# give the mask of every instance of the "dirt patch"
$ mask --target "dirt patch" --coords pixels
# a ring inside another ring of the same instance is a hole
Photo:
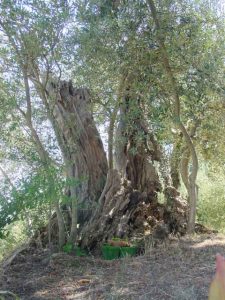
[[[94,257],[76,257],[62,253],[52,255],[47,251],[34,250],[30,249],[19,254],[12,264],[2,271],[0,282],[0,289],[9,290],[19,295],[22,300],[56,300],[89,299],[93,300],[102,299],[146,299],[162,300],[166,299],[187,300],[200,300],[207,299],[209,285],[215,272],[215,257],[216,253],[224,254],[225,237],[221,235],[202,235],[193,237],[186,237],[179,240],[174,240],[167,246],[162,245],[157,248],[151,249],[145,255],[133,258],[127,258],[111,261],[107,261]]]

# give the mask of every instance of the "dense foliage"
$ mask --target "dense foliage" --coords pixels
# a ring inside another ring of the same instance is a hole
[[[139,99],[141,107],[148,120],[148,124],[162,148],[167,162],[166,172],[170,175],[174,159],[178,162],[176,172],[180,176],[179,166],[183,155],[187,149],[187,144],[176,124],[175,108],[171,93],[171,84],[165,71],[157,29],[147,1],[100,1],[96,0],[82,1],[39,1],[14,1],[2,0],[0,6],[0,75],[0,146],[0,167],[2,182],[0,189],[0,229],[3,239],[9,239],[6,232],[12,232],[14,222],[20,220],[29,228],[28,234],[32,235],[35,229],[47,221],[54,210],[55,203],[64,203],[68,201],[65,191],[74,182],[68,182],[63,170],[65,164],[52,122],[52,116],[41,96],[44,76],[58,76],[58,79],[71,79],[75,85],[87,87],[91,93],[93,114],[101,132],[107,134],[103,141],[110,157],[115,150],[116,138],[113,134],[119,115],[118,110],[124,91],[129,88],[132,99]],[[216,10],[207,1],[181,0],[163,0],[155,2],[161,29],[160,36],[166,50],[176,84],[177,91],[180,101],[180,118],[192,140],[200,161],[198,220],[207,225],[223,230],[224,218],[222,213],[225,204],[223,183],[224,179],[224,130],[225,115],[224,96],[225,84],[224,79],[225,33],[224,16],[218,5]],[[127,131],[131,130],[134,118],[140,113],[134,105],[130,110],[127,121]],[[193,166],[189,153],[187,167],[189,172]],[[179,140],[180,145],[175,157],[174,151]],[[202,172],[206,165],[210,167],[210,172]]]

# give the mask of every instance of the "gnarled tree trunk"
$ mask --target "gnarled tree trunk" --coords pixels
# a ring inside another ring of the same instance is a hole
[[[105,184],[108,169],[106,156],[101,139],[93,119],[91,108],[91,102],[89,93],[87,89],[77,89],[73,87],[71,82],[63,81],[56,82],[50,79],[48,84],[47,91],[53,110],[53,115],[60,138],[59,143],[64,143],[62,149],[65,162],[67,177],[72,180],[71,184],[70,193],[72,204],[72,222],[71,235],[74,240],[76,233],[76,220],[77,216],[76,208],[78,208],[78,223],[82,224],[89,219],[93,210],[97,206],[97,201],[100,196]]]
[[[119,170],[110,170],[108,174],[106,185],[99,200],[99,206],[89,222],[82,230],[81,245],[90,249],[96,248],[103,242],[113,237],[128,238],[144,234],[151,231],[151,229],[158,221],[163,220],[167,223],[170,231],[179,231],[186,221],[185,203],[181,204],[178,193],[172,189],[167,191],[167,195],[173,198],[169,210],[166,205],[159,204],[157,200],[157,193],[162,190],[157,170],[154,164],[155,161],[160,161],[161,156],[159,147],[153,135],[149,130],[141,104],[140,100],[131,97],[130,92],[127,91],[120,109],[120,118],[117,131],[117,150],[120,155],[117,154],[117,160],[116,165]]]
[[[76,180],[77,184],[72,184],[70,191],[72,206],[71,219],[70,223],[71,227],[70,240],[75,241],[77,233],[77,204],[82,215],[78,214],[80,244],[90,249],[98,248],[105,241],[113,237],[131,237],[143,235],[151,232],[151,228],[163,219],[168,226],[170,232],[183,232],[186,221],[186,205],[182,202],[176,189],[167,186],[164,195],[171,200],[169,205],[158,204],[158,192],[162,189],[155,162],[161,161],[161,152],[157,142],[149,128],[141,101],[127,90],[120,108],[120,119],[116,139],[120,139],[118,144],[120,156],[117,164],[118,170],[110,168],[108,172],[106,157],[101,140],[93,119],[90,107],[90,97],[87,89],[75,89],[70,82],[60,81],[56,83],[53,81],[48,84],[47,95],[53,111],[54,121],[58,134],[58,142],[63,144],[61,148],[66,166],[67,176]]]

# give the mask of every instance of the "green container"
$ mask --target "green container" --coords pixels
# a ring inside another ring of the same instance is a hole
[[[133,246],[129,247],[121,247],[120,250],[120,257],[133,256],[135,255],[137,251],[137,247]]]
[[[102,246],[102,252],[104,259],[109,260],[118,259],[120,254],[120,247],[107,245],[103,245],[105,246]]]

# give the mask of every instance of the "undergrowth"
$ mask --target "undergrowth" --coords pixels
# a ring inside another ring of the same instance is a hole
[[[27,237],[24,225],[22,221],[17,221],[7,226],[5,229],[7,233],[6,237],[2,239],[0,239],[0,261],[11,252],[18,247],[23,243],[26,241]]]

